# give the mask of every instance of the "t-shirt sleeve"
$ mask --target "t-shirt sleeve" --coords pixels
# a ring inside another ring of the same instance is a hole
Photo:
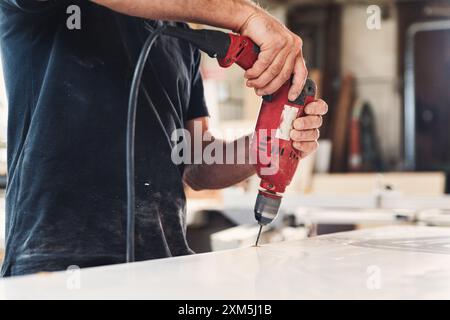
[[[39,12],[40,10],[44,10],[54,6],[63,2],[65,1],[60,0],[8,0],[0,0],[0,5],[4,4],[7,6],[12,7],[23,10],[23,11],[34,12]]]
[[[209,116],[208,110],[205,99],[204,95],[204,91],[203,82],[200,70],[200,62],[201,56],[200,51],[196,49],[194,55],[194,60],[192,81],[191,86],[190,99],[187,114],[186,120],[192,120],[196,118],[205,117]]]

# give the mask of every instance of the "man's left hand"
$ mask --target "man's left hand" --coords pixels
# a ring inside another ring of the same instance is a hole
[[[323,122],[322,116],[326,114],[328,110],[328,106],[327,103],[320,99],[307,105],[305,109],[306,116],[299,118],[294,121],[294,129],[291,131],[290,136],[293,141],[293,147],[300,151],[301,158],[304,158],[314,152],[318,147],[318,140],[320,136],[320,128]]]

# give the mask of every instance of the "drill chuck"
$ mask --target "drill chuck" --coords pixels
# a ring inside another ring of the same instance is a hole
[[[259,224],[263,226],[270,224],[276,217],[278,213],[280,207],[281,201],[281,197],[274,194],[269,195],[264,192],[260,191],[258,194],[254,209],[255,217]]]

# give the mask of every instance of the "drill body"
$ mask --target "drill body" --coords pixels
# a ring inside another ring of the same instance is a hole
[[[261,179],[260,188],[255,206],[255,217],[260,225],[266,225],[272,222],[277,216],[281,202],[282,196],[286,188],[290,183],[297,169],[300,159],[299,151],[293,148],[289,133],[293,128],[293,121],[299,117],[304,116],[304,107],[309,103],[315,100],[316,92],[316,84],[308,78],[301,94],[295,101],[288,101],[288,94],[292,81],[287,81],[278,91],[271,95],[262,97],[263,99],[252,140],[251,149],[253,160],[256,160],[256,172]],[[230,67],[234,62],[246,70],[251,68],[256,61],[260,50],[248,37],[230,34],[230,43],[225,57],[219,59],[219,64],[223,67]]]
[[[315,100],[316,86],[312,80],[307,79],[303,91],[295,101],[288,101],[288,94],[291,84],[289,79],[278,91],[271,95],[264,96],[257,121],[251,145],[252,160],[255,164],[256,171],[261,180],[260,187],[254,210],[256,219],[261,226],[271,223],[277,217],[283,194],[290,183],[297,169],[300,159],[300,152],[293,147],[289,132],[293,129],[293,122],[296,118],[304,116],[304,107],[309,103]],[[217,58],[221,67],[229,67],[235,63],[245,70],[250,69],[257,60],[260,50],[258,46],[248,37],[234,34],[227,34],[219,31],[207,30],[196,30],[169,28],[166,34],[187,40],[212,57]]]

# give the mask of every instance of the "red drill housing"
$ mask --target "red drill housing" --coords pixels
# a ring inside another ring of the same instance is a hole
[[[300,152],[293,147],[289,132],[293,129],[293,122],[296,118],[304,116],[304,107],[315,99],[317,89],[315,83],[308,78],[302,92],[295,101],[288,101],[288,94],[291,84],[290,79],[275,93],[264,97],[256,125],[252,141],[251,150],[257,174],[261,178],[260,189],[255,206],[255,217],[260,225],[266,225],[273,221],[278,213],[283,193],[291,181],[297,169],[300,159]],[[251,68],[258,58],[260,49],[249,37],[233,34],[226,34],[222,32],[213,30],[195,30],[170,28],[164,33],[187,40],[213,57],[217,57],[221,67],[229,67],[235,63],[246,70]]]
[[[288,101],[288,94],[292,81],[287,81],[278,91],[271,95],[263,97],[263,101],[261,106],[252,141],[251,151],[254,158],[257,174],[261,178],[260,189],[255,207],[255,217],[261,225],[265,225],[273,221],[278,213],[282,196],[286,188],[290,183],[297,169],[300,159],[300,152],[293,147],[289,132],[293,129],[293,120],[304,115],[304,107],[309,103],[315,100],[316,94],[316,84],[308,78],[301,94],[295,101]],[[257,60],[260,49],[248,37],[230,34],[230,43],[226,56],[218,60],[221,67],[230,67],[234,62],[245,70],[250,69]]]

